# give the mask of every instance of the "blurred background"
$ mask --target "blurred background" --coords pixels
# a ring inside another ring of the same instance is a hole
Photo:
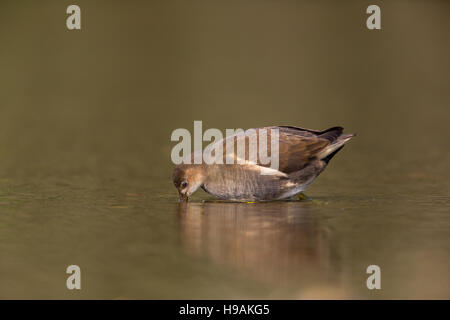
[[[108,299],[153,298],[273,298],[450,298],[449,178],[450,54],[450,1],[280,1],[256,0],[224,1],[11,1],[0,2],[0,298],[104,298]],[[334,160],[307,192],[314,201],[261,204],[241,204],[201,202],[212,198],[201,192],[186,206],[179,206],[171,178],[171,132],[177,128],[193,129],[193,120],[203,120],[203,128],[248,128],[282,124],[318,129],[339,125],[358,134]],[[65,287],[67,265],[79,264],[82,274],[82,291],[70,291]],[[373,264],[381,266],[382,290],[366,289],[366,267]],[[373,3],[381,6],[381,30],[366,29],[366,8]],[[81,7],[81,30],[66,29],[66,8],[73,3]]]

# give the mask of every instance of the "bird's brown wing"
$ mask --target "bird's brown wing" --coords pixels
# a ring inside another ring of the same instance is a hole
[[[289,174],[301,170],[316,158],[317,154],[329,145],[330,141],[319,136],[319,134],[308,131],[287,129],[279,126],[279,171]]]
[[[271,129],[277,129],[279,133],[279,171],[283,173],[287,174],[301,170],[316,158],[317,154],[332,143],[342,132],[342,128],[338,127],[333,128],[323,131],[317,131],[292,127],[271,127],[254,129],[259,140],[262,130],[266,130],[267,134],[267,143],[268,155],[271,154]],[[234,147],[233,156],[235,163],[237,163],[238,156],[237,147],[238,135],[229,137],[218,143],[223,143],[224,164],[226,156],[230,157],[230,152],[227,153],[226,145],[227,141],[233,141]],[[249,136],[245,136],[245,160],[249,161]],[[258,155],[257,165],[268,168],[271,167],[271,163],[263,163]],[[260,147],[258,141],[258,148]]]

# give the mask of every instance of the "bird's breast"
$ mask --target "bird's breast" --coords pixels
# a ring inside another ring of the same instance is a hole
[[[203,186],[205,191],[221,199],[236,200],[273,200],[278,199],[284,194],[298,188],[298,184],[288,179],[286,175],[272,174],[263,174],[258,170],[240,165],[222,165],[215,168],[210,168],[208,176]]]

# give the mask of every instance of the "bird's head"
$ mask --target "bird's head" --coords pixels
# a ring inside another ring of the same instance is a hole
[[[205,177],[202,167],[199,165],[190,165],[182,164],[175,167],[173,174],[173,182],[179,193],[180,197],[180,202],[184,201],[188,201],[188,198],[203,184]]]

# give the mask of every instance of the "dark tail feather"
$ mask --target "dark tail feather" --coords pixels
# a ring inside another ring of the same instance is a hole
[[[319,137],[325,139],[326,139],[332,143],[336,141],[342,134],[343,132],[343,128],[338,126],[339,127],[333,127],[321,132],[318,136]]]

